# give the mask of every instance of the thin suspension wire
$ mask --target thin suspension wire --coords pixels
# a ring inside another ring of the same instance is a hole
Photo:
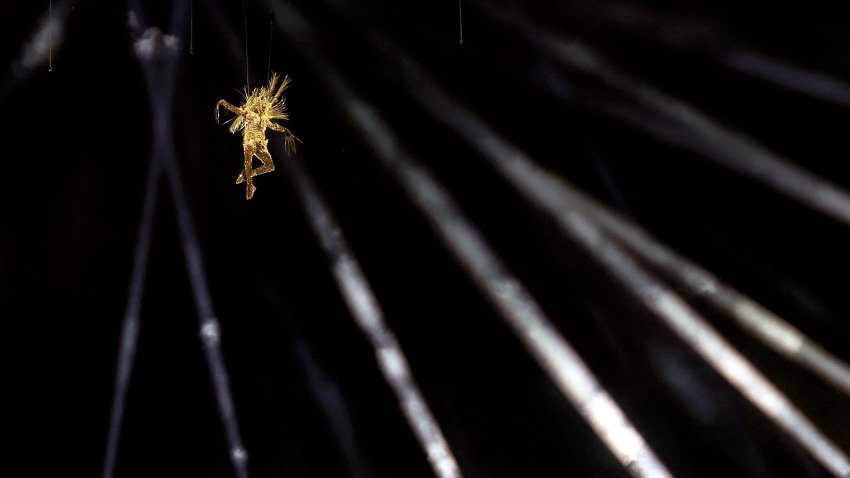
[[[268,53],[267,74],[267,78],[271,78],[270,67],[271,64],[272,50],[273,28],[274,24],[274,13],[271,13],[269,23],[269,42]]]
[[[319,192],[296,158],[283,151],[279,143],[274,143],[279,155],[288,161],[287,167],[312,228],[331,262],[333,276],[353,317],[373,348],[381,372],[397,399],[404,416],[421,446],[434,473],[439,478],[462,478],[462,473],[438,423],[416,383],[403,350],[385,320],[383,312],[359,263],[347,243],[338,223]],[[274,28],[275,15],[272,11],[270,30]]]
[[[53,50],[61,44],[64,35],[65,23],[71,10],[71,0],[65,0],[57,3],[55,10],[52,0],[48,0],[48,11],[42,13],[29,35],[29,39],[23,42],[18,56],[10,61],[4,73],[0,78],[0,102],[13,91],[16,85],[26,80],[30,75],[43,71],[42,68],[47,64],[47,72],[53,72],[52,64]]]
[[[390,127],[374,108],[354,93],[337,70],[327,62],[312,40],[313,35],[300,13],[282,2],[269,3],[276,11],[280,29],[300,47],[341,107],[387,169],[392,172],[411,200],[424,214],[443,243],[508,324],[545,372],[585,419],[616,458],[633,476],[666,477],[671,475],[573,348],[561,335],[518,279],[511,273],[493,251],[482,234],[462,213],[453,200],[427,169],[403,150]]]
[[[53,42],[53,17],[52,0],[49,0],[49,24],[50,26],[48,30],[49,32],[49,54],[48,71],[51,72],[53,71],[52,64]]]
[[[238,37],[238,33],[235,22],[223,13],[220,3],[216,0],[200,0],[206,8],[204,10],[206,14],[210,19],[214,28],[218,31],[220,38],[234,38]],[[244,51],[239,48],[239,42],[228,42],[226,50],[228,56],[232,59],[235,68],[242,68]]]
[[[463,45],[464,41],[463,40],[463,33],[462,10],[462,0],[458,0],[458,9],[459,31],[459,45]]]
[[[436,476],[440,478],[459,478],[463,476],[440,427],[420,391],[401,346],[385,320],[383,312],[365,275],[353,253],[350,249],[338,223],[313,183],[296,158],[284,154],[283,148],[278,145],[279,154],[287,159],[287,168],[293,181],[312,229],[329,259],[334,279],[355,321],[372,346],[381,373],[395,395],[403,414],[423,449]]]
[[[248,0],[242,0],[242,4],[244,23],[245,47],[245,59],[246,81],[246,90],[250,92],[249,62],[248,49],[248,32],[247,9],[246,4]]]
[[[315,186],[296,158],[283,151],[279,143],[273,143],[279,157],[287,158],[287,166],[312,228],[332,263],[333,276],[353,317],[374,349],[379,369],[398,400],[404,416],[424,451],[435,476],[442,478],[459,478],[463,476],[438,424],[419,390],[400,345],[385,322],[382,311],[356,258],[350,250],[337,222]],[[211,11],[214,17],[220,13],[215,6]],[[237,64],[239,55],[230,55]],[[270,16],[273,28],[275,16],[272,12]],[[218,28],[224,29],[228,25],[221,23]]]
[[[193,21],[194,11],[193,6],[194,0],[190,0],[190,12],[189,21],[190,19],[189,25],[190,29],[189,36],[189,54],[192,55],[194,54],[193,41]]]
[[[567,185],[554,175],[545,172],[535,164],[520,150],[503,139],[472,112],[451,99],[437,87],[428,74],[407,55],[392,46],[390,40],[373,32],[371,36],[374,46],[403,65],[405,88],[431,115],[449,126],[461,137],[491,161],[495,168],[529,200],[552,215],[563,231],[617,278],[685,342],[777,425],[793,438],[830,472],[839,477],[850,476],[850,458],[833,443],[782,393],[672,290],[643,269],[620,245],[608,238],[603,230],[565,192]]]

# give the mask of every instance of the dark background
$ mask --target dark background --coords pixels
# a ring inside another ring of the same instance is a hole
[[[785,318],[844,359],[850,359],[846,291],[848,228],[681,148],[672,148],[579,102],[561,101],[528,78],[558,69],[541,50],[495,24],[472,2],[463,9],[464,45],[458,45],[457,2],[377,1],[356,3],[356,16],[330,9],[322,2],[296,2],[319,34],[326,58],[394,127],[404,146],[434,172],[583,356],[672,471],[679,476],[826,476],[824,471],[579,251],[450,131],[426,116],[364,39],[364,31],[381,31],[397,41],[450,91],[541,164],[563,175]],[[102,467],[120,327],[125,307],[151,144],[151,115],[143,70],[134,56],[125,3],[77,0],[67,16],[64,41],[56,43],[52,71],[15,72],[15,64],[48,2],[3,2],[0,63],[8,65],[0,92],[3,186],[0,190],[0,299],[3,410],[4,466],[25,476],[98,476]],[[213,121],[213,106],[221,97],[236,104],[245,79],[242,3],[194,1],[194,55],[184,36],[176,72],[173,139],[202,248],[244,441],[254,477],[430,476],[427,464],[375,365],[371,350],[346,311],[277,152],[277,172],[256,178],[257,193],[250,202],[233,182],[242,164],[241,139]],[[303,53],[278,30],[269,37],[269,10],[261,1],[246,2],[252,88],[272,70],[295,78],[288,96],[291,130],[303,141],[296,156],[326,196],[363,268],[467,477],[627,476],[545,376],[435,237],[428,225],[348,122]],[[581,2],[535,1],[492,4],[597,46],[611,61],[840,186],[848,186],[847,108],[744,76],[715,61],[734,48],[745,48],[841,79],[850,78],[849,33],[842,15],[815,1],[789,8],[736,2]],[[116,476],[230,477],[225,443],[197,333],[197,322],[169,195],[162,187],[142,312],[140,347],[127,405]],[[847,398],[772,353],[697,302],[706,316],[844,449],[850,447],[850,408]],[[150,23],[168,31],[172,5],[140,1]],[[573,95],[611,95],[603,87],[566,71],[577,83]]]

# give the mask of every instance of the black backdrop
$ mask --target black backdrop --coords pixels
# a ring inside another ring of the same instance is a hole
[[[391,123],[408,149],[430,166],[592,367],[672,471],[683,476],[825,476],[819,467],[582,254],[447,129],[430,120],[396,83],[394,70],[371,52],[362,32],[380,30],[406,47],[445,87],[550,170],[560,173],[794,323],[838,355],[849,359],[846,293],[848,228],[685,150],[666,145],[579,102],[562,102],[525,77],[534,64],[543,80],[552,63],[472,5],[463,5],[464,44],[459,46],[456,2],[357,2],[357,17],[336,11],[319,2],[297,2],[319,33],[329,60]],[[13,68],[48,2],[3,2],[0,53],[7,67],[0,100],[4,149],[0,195],[0,310],[3,344],[3,393],[4,467],[26,476],[99,476],[105,447],[121,318],[124,312],[151,145],[151,117],[143,71],[133,55],[125,3],[80,0],[69,3],[64,40],[56,43],[52,72]],[[194,1],[192,56],[183,37],[176,78],[173,138],[200,241],[241,427],[253,476],[429,476],[429,467],[375,365],[371,350],[345,309],[277,152],[277,172],[256,178],[257,196],[245,202],[243,187],[232,184],[241,164],[240,139],[213,121],[213,106],[220,97],[236,103],[245,80],[242,3]],[[266,77],[267,67],[295,78],[288,97],[292,131],[303,141],[296,156],[328,199],[410,360],[417,378],[467,476],[623,476],[627,475],[547,379],[435,237],[430,228],[347,122],[298,47],[277,30],[269,37],[268,6],[254,0],[246,2],[252,87]],[[785,7],[716,2],[539,3],[498,2],[556,29],[587,40],[637,76],[696,105],[727,126],[748,134],[803,166],[846,188],[850,181],[845,163],[848,109],[737,73],[712,58],[741,46],[840,78],[850,78],[847,29],[839,14],[815,3]],[[118,460],[117,476],[232,476],[197,332],[197,323],[169,195],[161,188],[142,314],[142,329]],[[707,316],[845,449],[850,442],[850,405],[841,395],[776,356],[706,309]],[[140,1],[150,23],[167,31],[172,5]],[[606,94],[603,88],[579,77],[573,96]],[[599,20],[611,4],[621,23]]]

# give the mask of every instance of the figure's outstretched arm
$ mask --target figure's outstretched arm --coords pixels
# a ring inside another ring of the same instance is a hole
[[[292,153],[295,149],[295,145],[296,141],[301,142],[289,129],[283,126],[276,123],[270,121],[268,127],[273,130],[284,133],[285,137],[285,145],[287,152]]]
[[[237,115],[242,115],[243,113],[241,109],[222,99],[217,103],[214,111],[215,117],[217,124],[219,121],[219,108],[224,107],[228,110]]]
[[[301,140],[292,134],[290,133],[285,136],[285,148],[287,153],[291,154],[295,152],[296,148],[296,141],[301,143]]]
[[[269,128],[275,131],[284,133],[289,135],[293,134],[287,128],[283,126],[272,121],[268,121],[268,124],[267,122]]]

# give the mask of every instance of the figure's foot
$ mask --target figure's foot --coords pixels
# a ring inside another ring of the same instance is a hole
[[[241,184],[243,181],[244,183],[244,170],[242,170],[239,174],[236,180],[236,184]]]
[[[256,187],[252,184],[249,183],[246,188],[246,199],[249,200],[252,198],[256,190]]]

